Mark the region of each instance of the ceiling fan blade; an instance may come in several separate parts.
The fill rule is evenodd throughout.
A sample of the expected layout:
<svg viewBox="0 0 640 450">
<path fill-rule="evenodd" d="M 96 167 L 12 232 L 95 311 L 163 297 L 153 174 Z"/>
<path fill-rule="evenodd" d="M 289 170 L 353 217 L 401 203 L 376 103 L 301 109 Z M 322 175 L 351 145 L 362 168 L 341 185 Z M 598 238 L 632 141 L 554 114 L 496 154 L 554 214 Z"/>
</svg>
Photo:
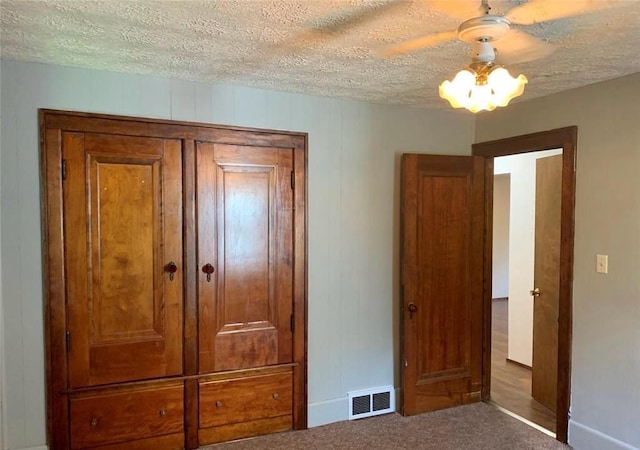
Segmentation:
<svg viewBox="0 0 640 450">
<path fill-rule="evenodd" d="M 317 32 L 327 34 L 333 34 L 348 30 L 355 27 L 363 25 L 385 14 L 389 14 L 394 10 L 401 7 L 406 7 L 406 0 L 392 0 L 378 5 L 366 5 L 355 10 L 341 14 L 339 10 L 335 15 L 315 20 L 309 28 Z"/>
<path fill-rule="evenodd" d="M 405 54 L 429 47 L 445 41 L 455 39 L 457 36 L 457 31 L 449 31 L 431 34 L 414 39 L 402 42 L 398 44 L 388 46 L 379 51 L 378 55 L 384 58 L 388 58 Z"/>
<path fill-rule="evenodd" d="M 272 52 L 281 54 L 299 51 L 304 49 L 308 49 L 322 45 L 336 37 L 340 32 L 346 32 L 355 27 L 363 25 L 376 19 L 384 14 L 391 13 L 395 8 L 406 7 L 406 0 L 390 0 L 385 3 L 374 5 L 365 5 L 349 11 L 345 10 L 339 10 L 330 16 L 326 16 L 312 20 L 304 28 L 273 47 Z"/>
<path fill-rule="evenodd" d="M 466 20 L 473 17 L 480 16 L 482 13 L 479 0 L 425 0 L 424 3 L 432 9 L 456 19 L 462 20 Z"/>
<path fill-rule="evenodd" d="M 504 37 L 494 42 L 493 45 L 496 50 L 496 58 L 498 63 L 512 65 L 541 59 L 551 55 L 555 50 L 554 46 L 539 39 L 527 33 L 515 29 L 511 29 Z"/>
<path fill-rule="evenodd" d="M 546 0 L 533 0 L 529 2 L 513 8 L 504 16 L 515 24 L 527 25 L 585 14 L 614 6 L 620 2 L 620 0 L 574 0 L 568 1 Z"/>
</svg>

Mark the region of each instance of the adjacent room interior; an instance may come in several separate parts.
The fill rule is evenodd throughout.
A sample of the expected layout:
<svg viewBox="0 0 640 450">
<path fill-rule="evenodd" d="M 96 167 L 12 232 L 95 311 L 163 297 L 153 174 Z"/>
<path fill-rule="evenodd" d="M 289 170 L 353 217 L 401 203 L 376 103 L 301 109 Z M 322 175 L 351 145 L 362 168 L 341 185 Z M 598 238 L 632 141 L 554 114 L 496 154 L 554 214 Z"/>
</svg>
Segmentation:
<svg viewBox="0 0 640 450">
<path fill-rule="evenodd" d="M 540 197 L 551 194 L 537 183 L 538 167 L 537 160 L 562 154 L 562 150 L 550 150 L 496 158 L 494 163 L 493 241 L 492 328 L 492 368 L 491 399 L 498 405 L 554 434 L 556 426 L 555 395 L 532 395 L 534 340 L 536 348 L 538 364 L 545 364 L 544 357 L 539 352 L 550 352 L 557 360 L 557 354 L 548 342 L 551 338 L 545 335 L 557 332 L 551 324 L 546 323 L 535 303 L 540 297 L 540 287 L 536 292 L 536 254 L 540 259 L 541 251 L 548 252 L 550 244 L 557 247 L 559 243 L 541 242 L 542 238 L 536 231 L 536 224 L 543 220 L 558 220 L 542 216 L 545 199 Z M 555 380 L 548 372 L 548 368 L 538 368 L 536 375 L 538 384 L 547 384 Z M 551 158 L 542 163 L 559 164 L 559 160 Z M 536 252 L 536 245 L 545 247 Z M 537 387 L 538 391 L 545 391 L 544 387 Z M 554 314 L 557 322 L 557 306 Z M 550 225 L 559 229 L 559 224 Z"/>
</svg>

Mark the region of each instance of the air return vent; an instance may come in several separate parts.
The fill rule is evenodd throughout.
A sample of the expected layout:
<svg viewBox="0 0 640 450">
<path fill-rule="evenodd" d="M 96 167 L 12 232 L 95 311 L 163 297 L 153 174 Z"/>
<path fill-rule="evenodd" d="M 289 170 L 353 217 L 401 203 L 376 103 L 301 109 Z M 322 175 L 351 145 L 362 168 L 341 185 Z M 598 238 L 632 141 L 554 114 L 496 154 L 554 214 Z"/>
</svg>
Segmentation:
<svg viewBox="0 0 640 450">
<path fill-rule="evenodd" d="M 393 386 L 385 386 L 381 387 L 357 391 L 352 391 L 348 393 L 349 403 L 349 420 L 389 413 L 395 411 L 395 392 Z"/>
</svg>

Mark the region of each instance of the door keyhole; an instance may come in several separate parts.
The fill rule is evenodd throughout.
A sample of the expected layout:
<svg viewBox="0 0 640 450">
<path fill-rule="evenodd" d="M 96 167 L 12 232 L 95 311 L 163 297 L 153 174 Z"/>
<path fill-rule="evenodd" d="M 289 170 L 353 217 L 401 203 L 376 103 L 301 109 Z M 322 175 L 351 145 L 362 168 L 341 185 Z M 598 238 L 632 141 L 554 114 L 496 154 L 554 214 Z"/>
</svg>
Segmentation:
<svg viewBox="0 0 640 450">
<path fill-rule="evenodd" d="M 416 313 L 418 308 L 416 304 L 412 302 L 410 302 L 408 306 L 409 316 L 410 314 L 410 319 L 414 319 L 413 318 L 414 313 Z"/>
</svg>

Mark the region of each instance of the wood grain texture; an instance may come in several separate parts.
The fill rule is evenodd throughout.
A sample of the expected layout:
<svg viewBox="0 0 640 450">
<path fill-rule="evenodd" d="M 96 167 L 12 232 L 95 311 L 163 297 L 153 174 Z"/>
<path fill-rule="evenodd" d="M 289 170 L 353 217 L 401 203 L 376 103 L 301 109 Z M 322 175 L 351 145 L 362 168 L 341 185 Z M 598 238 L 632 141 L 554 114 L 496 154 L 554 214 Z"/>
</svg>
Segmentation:
<svg viewBox="0 0 640 450">
<path fill-rule="evenodd" d="M 165 450 L 180 450 L 184 448 L 184 440 L 182 432 L 172 434 L 124 442 L 119 442 L 115 444 L 110 444 L 102 446 L 91 447 L 92 450 L 156 450 L 160 449 Z"/>
<path fill-rule="evenodd" d="M 100 445 L 105 450 L 120 448 L 134 449 L 187 447 L 198 447 L 199 381 L 211 382 L 244 376 L 262 376 L 287 373 L 290 411 L 286 416 L 221 427 L 223 436 L 247 434 L 246 430 L 306 428 L 307 273 L 306 210 L 306 134 L 122 117 L 41 110 L 43 204 L 45 254 L 45 297 L 49 320 L 46 339 L 50 359 L 47 366 L 48 398 L 48 442 L 51 448 L 69 448 L 69 425 L 68 399 L 81 403 L 91 397 L 127 396 L 133 390 L 165 389 L 168 383 L 179 383 L 183 398 L 181 414 L 184 430 L 153 438 L 130 437 L 131 441 Z M 269 364 L 250 369 L 199 373 L 199 325 L 203 310 L 197 308 L 199 291 L 204 284 L 198 244 L 206 234 L 200 235 L 197 222 L 200 213 L 197 195 L 199 163 L 196 139 L 227 148 L 226 157 L 239 158 L 253 152 L 258 166 L 275 151 L 277 158 L 269 176 L 269 202 L 280 206 L 267 213 L 269 231 L 276 239 L 268 239 L 268 261 L 276 260 L 280 263 L 268 271 L 270 296 L 288 298 L 286 304 L 267 309 L 270 326 L 259 320 L 248 326 L 251 331 L 270 329 L 284 337 L 271 346 Z M 133 246 L 157 245 L 155 237 L 164 235 L 163 251 L 178 255 L 170 259 L 179 267 L 170 285 L 163 258 L 159 279 L 152 284 L 153 295 L 169 293 L 177 298 L 180 311 L 143 305 L 138 316 L 115 320 L 106 314 L 97 330 L 111 339 L 124 337 L 121 327 L 138 330 L 128 334 L 156 332 L 156 328 L 173 330 L 175 346 L 167 351 L 168 360 L 177 361 L 178 372 L 145 381 L 140 374 L 148 366 L 167 364 L 158 358 L 148 365 L 145 360 L 154 359 L 152 352 L 139 352 L 136 357 L 141 365 L 113 384 L 91 385 L 115 380 L 79 374 L 89 383 L 68 386 L 65 341 L 66 324 L 65 291 L 90 297 L 96 286 L 66 277 L 65 263 L 78 271 L 84 268 L 86 279 L 95 282 L 91 267 L 104 264 L 102 252 L 86 252 L 86 243 L 99 240 L 98 228 L 111 229 L 112 236 L 122 234 L 124 225 L 148 216 L 150 203 L 152 214 L 162 211 L 162 220 L 150 225 L 154 239 L 149 242 L 148 234 L 135 237 Z M 92 360 L 97 368 L 124 373 L 117 352 Z M 116 214 L 118 201 L 129 193 L 137 200 L 139 215 Z M 72 333 L 71 352 L 90 353 L 89 333 Z M 133 289 L 138 299 L 144 298 L 143 289 L 117 280 L 113 291 Z M 77 149 L 67 160 L 67 180 L 61 178 L 63 148 Z M 111 212 L 104 217 L 110 221 L 105 228 L 94 213 L 106 203 Z M 97 183 L 90 183 L 102 174 L 109 193 L 101 201 Z M 147 260 L 134 261 L 135 272 L 149 274 Z M 115 254 L 126 248 L 109 239 L 106 252 Z M 167 228 L 178 230 L 173 244 L 166 239 Z M 122 274 L 123 269 L 109 258 L 105 265 Z M 74 251 L 81 257 L 69 259 L 63 251 L 67 238 L 67 251 Z M 66 217 L 69 207 L 80 211 L 77 217 Z M 69 316 L 78 315 L 78 306 L 71 303 Z M 148 188 L 138 185 L 126 186 L 142 178 Z M 138 224 L 133 233 L 149 233 Z M 70 227 L 79 233 L 73 235 L 62 231 Z M 79 315 L 89 324 L 89 311 Z M 95 160 L 85 165 L 84 153 Z M 102 363 L 106 360 L 115 362 L 115 368 Z M 283 273 L 274 283 L 273 272 Z M 159 265 L 156 258 L 151 258 L 152 266 Z M 90 364 L 91 358 L 83 355 L 85 363 Z M 116 305 L 107 301 L 107 310 Z M 72 426 L 81 426 L 74 419 Z M 115 189 L 122 191 L 113 197 Z"/>
<path fill-rule="evenodd" d="M 475 156 L 480 156 L 492 158 L 497 157 L 543 150 L 547 150 L 561 148 L 577 141 L 577 126 L 570 126 L 562 128 L 516 136 L 506 138 L 497 140 L 472 144 L 472 154 Z"/>
<path fill-rule="evenodd" d="M 69 437 L 67 431 L 68 413 L 68 403 L 66 397 L 61 393 L 67 386 L 67 363 L 65 343 L 66 322 L 65 297 L 66 286 L 64 274 L 64 238 L 62 172 L 62 138 L 59 130 L 47 130 L 42 126 L 44 113 L 40 112 L 41 131 L 42 139 L 40 151 L 42 174 L 41 179 L 42 201 L 41 208 L 43 220 L 42 232 L 43 236 L 44 288 L 44 319 L 46 342 L 47 410 L 47 441 L 55 448 L 67 449 Z"/>
<path fill-rule="evenodd" d="M 65 275 L 67 286 L 66 298 L 67 330 L 74 347 L 70 347 L 67 357 L 69 366 L 68 377 L 69 386 L 73 387 L 90 385 L 89 366 L 89 312 L 87 302 L 89 285 L 88 274 L 90 261 L 87 254 L 87 244 L 89 237 L 87 226 L 89 219 L 87 215 L 87 205 L 85 181 L 84 134 L 78 133 L 63 133 L 63 156 L 65 160 L 66 171 L 66 178 L 63 189 L 64 197 L 63 201 L 65 232 L 64 240 L 65 250 Z M 68 235 L 72 232 L 73 239 Z"/>
<path fill-rule="evenodd" d="M 573 254 L 575 225 L 574 221 L 575 201 L 575 176 L 577 152 L 577 136 L 578 130 L 576 126 L 563 128 L 480 143 L 472 144 L 472 154 L 489 158 L 527 152 L 562 148 L 562 185 L 560 271 L 558 331 L 558 374 L 556 435 L 558 440 L 566 443 L 568 439 L 568 430 L 571 378 L 572 299 L 573 277 Z M 484 296 L 485 306 L 491 303 L 491 296 Z M 487 336 L 486 328 L 491 325 L 484 322 L 485 331 L 484 335 Z M 484 345 L 485 350 L 491 345 Z"/>
<path fill-rule="evenodd" d="M 184 397 L 185 401 L 184 410 L 184 428 L 185 426 L 183 443 L 185 449 L 195 449 L 199 447 L 198 438 L 198 424 L 199 402 L 198 380 L 193 378 L 191 379 L 186 379 L 184 383 Z"/>
<path fill-rule="evenodd" d="M 76 398 L 70 401 L 71 430 L 71 447 L 76 449 L 123 442 L 176 433 L 183 433 L 184 409 L 183 386 L 176 386 L 111 394 L 105 394 L 97 396 Z"/>
<path fill-rule="evenodd" d="M 292 372 L 281 373 L 201 383 L 199 389 L 200 394 L 199 427 L 206 428 L 229 424 L 246 422 L 261 419 L 286 415 L 291 419 L 292 407 Z"/>
<path fill-rule="evenodd" d="M 293 169 L 293 149 L 278 149 L 278 164 L 276 168 L 276 177 L 274 219 L 275 224 L 273 248 L 276 263 L 274 269 L 274 296 L 278 299 L 275 312 L 278 338 L 277 345 L 277 364 L 293 362 L 293 333 L 291 325 L 293 311 L 294 273 L 294 189 L 292 185 Z"/>
<path fill-rule="evenodd" d="M 199 331 L 198 336 L 199 362 L 198 369 L 199 373 L 212 372 L 215 368 L 215 345 L 217 309 L 216 299 L 221 269 L 218 263 L 218 242 L 216 213 L 217 209 L 216 180 L 217 170 L 214 158 L 214 145 L 210 143 L 196 142 L 196 157 L 195 168 L 197 215 L 197 257 L 196 268 L 197 272 L 198 312 Z M 211 264 L 215 270 L 209 281 L 200 269 L 206 264 Z"/>
<path fill-rule="evenodd" d="M 292 420 L 290 415 L 262 419 L 246 422 L 201 429 L 199 432 L 199 440 L 202 445 L 213 444 L 232 440 L 253 437 L 273 433 L 285 431 L 292 429 Z"/>
<path fill-rule="evenodd" d="M 198 289 L 197 282 L 198 278 L 196 212 L 196 178 L 192 175 L 195 171 L 195 142 L 191 140 L 183 140 L 183 159 L 182 188 L 184 215 L 183 248 L 184 277 L 184 375 L 193 375 L 198 373 Z"/>
<path fill-rule="evenodd" d="M 69 131 L 78 131 L 94 133 L 103 133 L 120 135 L 154 137 L 174 139 L 190 139 L 200 141 L 228 143 L 229 144 L 302 149 L 306 148 L 306 133 L 275 131 L 243 127 L 232 127 L 221 125 L 154 119 L 63 111 L 49 110 L 43 110 L 45 127 L 51 129 L 63 129 Z"/>
<path fill-rule="evenodd" d="M 199 236 L 210 236 L 210 239 L 199 239 L 199 265 L 212 264 L 216 268 L 212 278 L 200 273 L 200 372 L 240 369 L 287 362 L 291 361 L 291 331 L 288 323 L 292 308 L 292 289 L 291 264 L 293 224 L 291 206 L 293 194 L 288 182 L 292 167 L 289 149 L 268 148 L 202 143 L 197 144 L 198 174 L 198 218 Z"/>
<path fill-rule="evenodd" d="M 307 175 L 308 159 L 307 138 L 305 134 L 303 146 L 294 149 L 293 161 L 294 169 L 294 194 L 293 207 L 294 211 L 293 220 L 294 225 L 293 252 L 293 315 L 294 319 L 293 342 L 293 360 L 296 364 L 294 371 L 294 400 L 293 429 L 307 429 L 307 415 L 308 393 L 307 379 L 308 317 L 308 241 L 307 237 L 308 223 L 308 211 L 307 194 L 309 181 Z"/>
<path fill-rule="evenodd" d="M 558 334 L 558 371 L 557 410 L 557 439 L 564 443 L 568 442 L 568 429 L 571 392 L 571 355 L 573 304 L 572 290 L 573 286 L 575 215 L 575 191 L 576 175 L 577 141 L 578 128 L 574 126 L 567 129 L 561 146 L 563 150 L 562 173 L 561 235 L 560 254 L 560 272 Z"/>
<path fill-rule="evenodd" d="M 532 371 L 532 397 L 555 412 L 557 396 L 558 336 L 560 242 L 561 225 L 561 197 L 562 155 L 536 159 L 535 229 L 534 272 L 534 287 L 540 289 L 540 295 L 533 298 L 533 348 Z"/>
<path fill-rule="evenodd" d="M 246 369 L 216 372 L 199 375 L 197 378 L 200 382 L 206 382 L 236 379 L 242 377 L 252 377 L 264 375 L 290 372 L 298 365 L 295 363 L 288 363 L 290 364 L 275 365 Z"/>
<path fill-rule="evenodd" d="M 492 357 L 491 347 L 492 343 L 491 336 L 492 324 L 492 303 L 485 300 L 492 298 L 493 292 L 493 233 L 494 169 L 494 162 L 493 158 L 485 158 L 484 162 L 485 170 L 485 188 L 484 195 L 485 209 L 484 242 L 483 300 L 482 327 L 482 379 L 481 398 L 484 400 L 489 400 L 491 391 L 492 377 Z"/>
<path fill-rule="evenodd" d="M 69 381 L 72 387 L 87 386 L 180 374 L 182 370 L 182 272 L 176 273 L 173 281 L 163 274 L 165 264 L 171 261 L 182 267 L 181 155 L 180 142 L 130 137 L 63 133 L 63 154 L 67 161 L 67 179 L 65 183 L 65 229 L 68 255 L 66 275 L 70 286 L 68 298 L 69 326 L 71 340 Z"/>
<path fill-rule="evenodd" d="M 198 373 L 198 285 L 196 211 L 196 178 L 192 175 L 195 171 L 195 142 L 191 140 L 182 140 L 183 156 L 182 188 L 184 211 L 183 251 L 184 277 L 184 335 L 183 340 L 184 356 L 184 375 L 193 376 Z M 185 406 L 184 431 L 184 449 L 194 449 L 198 447 L 198 384 L 196 379 L 186 379 L 184 389 Z"/>
<path fill-rule="evenodd" d="M 482 158 L 405 154 L 402 161 L 403 197 L 402 267 L 403 271 L 404 341 L 404 414 L 410 415 L 480 400 L 482 373 L 482 318 L 484 227 L 484 162 Z"/>
</svg>

